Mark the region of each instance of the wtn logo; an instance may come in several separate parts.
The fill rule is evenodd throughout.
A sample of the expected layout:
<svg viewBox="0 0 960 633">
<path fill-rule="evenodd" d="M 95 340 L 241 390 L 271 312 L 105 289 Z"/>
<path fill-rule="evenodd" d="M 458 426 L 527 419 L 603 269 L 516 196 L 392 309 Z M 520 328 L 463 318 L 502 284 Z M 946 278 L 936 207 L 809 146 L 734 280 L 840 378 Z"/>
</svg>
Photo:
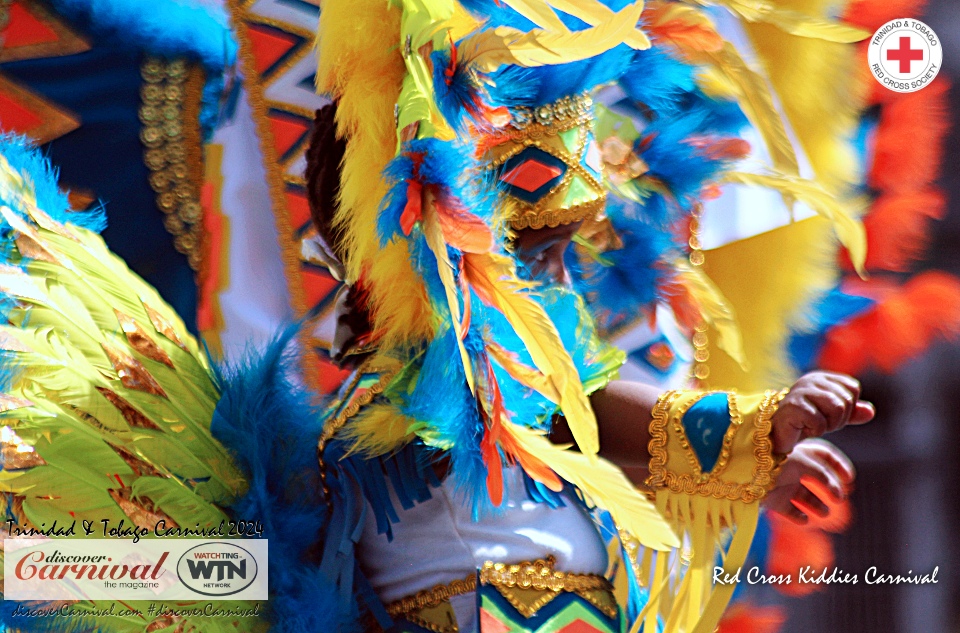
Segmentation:
<svg viewBox="0 0 960 633">
<path fill-rule="evenodd" d="M 232 580 L 236 577 L 243 579 L 247 579 L 247 560 L 242 560 L 237 564 L 228 560 L 215 561 L 207 560 L 203 560 L 197 561 L 188 559 L 186 562 L 191 576 L 193 580 L 211 580 L 213 575 L 214 570 L 216 570 L 216 578 L 213 580 L 220 581 L 227 579 Z"/>
<path fill-rule="evenodd" d="M 205 596 L 225 596 L 239 593 L 252 584 L 256 578 L 258 570 L 258 561 L 250 552 L 237 544 L 224 542 L 207 542 L 190 549 L 181 556 L 177 564 L 177 574 L 182 584 L 194 592 Z"/>
</svg>

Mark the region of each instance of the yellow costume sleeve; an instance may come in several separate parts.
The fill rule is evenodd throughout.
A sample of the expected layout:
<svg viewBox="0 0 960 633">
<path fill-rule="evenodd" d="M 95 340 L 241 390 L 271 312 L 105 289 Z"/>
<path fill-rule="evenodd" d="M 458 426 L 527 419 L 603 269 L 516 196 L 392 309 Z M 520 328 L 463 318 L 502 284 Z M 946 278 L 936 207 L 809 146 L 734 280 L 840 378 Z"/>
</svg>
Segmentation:
<svg viewBox="0 0 960 633">
<path fill-rule="evenodd" d="M 670 391 L 661 396 L 652 412 L 649 449 L 651 457 L 646 484 L 661 514 L 669 521 L 680 536 L 683 545 L 679 555 L 646 552 L 641 568 L 650 589 L 650 602 L 635 624 L 634 631 L 646 622 L 645 631 L 656 631 L 658 616 L 664 620 L 664 633 L 681 632 L 706 633 L 713 632 L 737 584 L 716 581 L 734 576 L 744 563 L 755 532 L 759 514 L 759 502 L 775 484 L 779 461 L 772 452 L 771 420 L 787 391 L 751 395 L 726 393 L 725 421 L 701 426 L 685 417 L 697 403 L 718 392 L 688 391 Z M 712 444 L 716 449 L 711 455 L 705 444 Z M 703 440 L 712 434 L 716 435 L 711 443 Z"/>
</svg>

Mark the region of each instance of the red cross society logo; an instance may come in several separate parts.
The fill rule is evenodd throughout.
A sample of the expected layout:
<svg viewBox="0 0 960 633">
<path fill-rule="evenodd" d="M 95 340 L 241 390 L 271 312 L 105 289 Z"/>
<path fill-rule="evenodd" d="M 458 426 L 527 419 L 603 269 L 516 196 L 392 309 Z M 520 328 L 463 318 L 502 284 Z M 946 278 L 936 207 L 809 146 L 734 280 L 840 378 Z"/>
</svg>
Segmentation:
<svg viewBox="0 0 960 633">
<path fill-rule="evenodd" d="M 868 52 L 868 60 L 872 74 L 882 85 L 891 90 L 902 93 L 915 92 L 930 84 L 938 73 L 942 64 L 943 53 L 941 43 L 935 32 L 927 25 L 919 20 L 909 19 L 897 19 L 887 23 L 878 29 L 870 41 Z"/>
</svg>

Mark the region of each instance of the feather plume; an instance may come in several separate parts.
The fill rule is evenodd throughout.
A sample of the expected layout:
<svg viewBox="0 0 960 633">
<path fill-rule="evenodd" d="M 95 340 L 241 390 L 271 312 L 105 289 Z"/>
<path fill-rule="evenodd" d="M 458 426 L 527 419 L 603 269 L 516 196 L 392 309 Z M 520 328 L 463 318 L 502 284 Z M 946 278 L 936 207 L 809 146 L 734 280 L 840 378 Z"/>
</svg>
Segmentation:
<svg viewBox="0 0 960 633">
<path fill-rule="evenodd" d="M 724 41 L 706 15 L 695 8 L 678 3 L 648 2 L 645 8 L 643 16 L 652 37 L 658 42 L 668 42 L 679 49 L 706 52 L 716 52 L 722 49 Z"/>
<path fill-rule="evenodd" d="M 541 306 L 523 292 L 523 283 L 516 277 L 511 260 L 501 255 L 464 253 L 463 272 L 471 287 L 483 302 L 503 313 L 523 342 L 535 365 L 546 378 L 551 381 L 560 397 L 560 407 L 577 442 L 584 454 L 594 456 L 600 448 L 595 418 L 586 397 L 575 367 L 560 338 L 556 328 Z"/>
<path fill-rule="evenodd" d="M 852 43 L 861 41 L 871 34 L 864 30 L 849 26 L 840 22 L 824 19 L 779 7 L 769 3 L 755 0 L 714 0 L 709 3 L 703 0 L 697 0 L 701 5 L 718 4 L 727 8 L 749 22 L 762 22 L 775 26 L 788 34 L 838 43 Z"/>
<path fill-rule="evenodd" d="M 548 466 L 563 479 L 576 486 L 588 502 L 609 512 L 617 525 L 637 537 L 645 546 L 661 551 L 679 546 L 679 540 L 669 525 L 653 504 L 637 490 L 617 467 L 602 459 L 591 460 L 585 455 L 551 443 L 546 437 L 536 431 L 515 425 L 510 431 L 520 446 Z"/>
<path fill-rule="evenodd" d="M 3 411 L 3 420 L 38 457 L 29 467 L 9 472 L 2 485 L 3 492 L 21 497 L 24 527 L 76 519 L 127 521 L 149 529 L 159 518 L 178 524 L 214 526 L 227 517 L 223 510 L 245 491 L 247 483 L 226 449 L 210 435 L 210 422 L 221 391 L 207 358 L 170 306 L 108 250 L 100 237 L 86 229 L 56 220 L 84 217 L 62 214 L 57 198 L 36 194 L 55 187 L 49 167 L 28 172 L 39 160 L 21 162 L 22 173 L 0 156 L 0 211 L 5 227 L 0 287 L 11 304 L 2 324 L 5 373 L 16 365 L 16 377 L 4 385 L 7 398 L 20 405 Z M 142 618 L 99 618 L 91 616 L 39 623 L 35 629 L 65 632 L 99 630 L 114 633 L 141 633 L 155 624 Z M 245 631 L 259 626 L 253 618 L 245 622 L 203 622 L 204 631 Z M 197 630 L 201 625 L 191 617 L 181 622 L 185 631 Z M 73 606 L 80 615 L 95 605 L 80 603 Z M 47 213 L 39 204 L 55 204 Z"/>
<path fill-rule="evenodd" d="M 394 111 L 406 71 L 399 47 L 401 11 L 391 4 L 376 0 L 325 0 L 317 37 L 319 64 L 317 76 L 318 89 L 338 99 L 337 122 L 338 134 L 347 141 L 341 177 L 341 198 L 334 224 L 343 231 L 348 281 L 354 281 L 363 276 L 368 290 L 374 329 L 380 334 L 382 347 L 390 348 L 428 339 L 433 335 L 434 321 L 424 282 L 412 267 L 408 243 L 396 240 L 381 246 L 377 233 L 370 228 L 376 225 L 381 203 L 388 193 L 387 183 L 380 175 L 395 156 L 396 138 Z M 370 46 L 369 42 L 382 42 L 382 46 Z M 355 36 L 358 32 L 366 34 L 362 39 Z"/>
<path fill-rule="evenodd" d="M 874 148 L 874 157 L 867 182 L 876 189 L 886 192 L 904 193 L 908 191 L 921 189 L 933 183 L 937 176 L 949 122 L 946 98 L 948 87 L 944 81 L 934 81 L 931 85 L 920 91 L 906 94 L 892 93 L 882 105 Z"/>
<path fill-rule="evenodd" d="M 592 26 L 598 26 L 614 19 L 615 12 L 604 4 L 596 0 L 547 0 L 553 7 L 569 15 L 577 18 Z M 650 48 L 651 44 L 649 40 L 643 32 L 635 28 L 622 42 L 637 50 L 644 50 Z M 633 4 L 639 5 L 642 14 L 644 4 L 643 0 Z"/>
<path fill-rule="evenodd" d="M 943 272 L 931 271 L 916 276 L 899 289 L 878 287 L 880 283 L 866 284 L 862 290 L 877 295 L 877 303 L 872 309 L 857 317 L 828 331 L 818 364 L 825 368 L 856 375 L 869 367 L 875 367 L 890 373 L 903 363 L 917 356 L 937 339 L 956 340 L 960 335 L 960 280 Z M 883 345 L 874 345 L 877 340 L 885 341 Z"/>
<path fill-rule="evenodd" d="M 863 224 L 856 218 L 857 214 L 835 200 L 834 196 L 813 181 L 779 175 L 767 175 L 738 172 L 730 172 L 723 177 L 728 182 L 749 185 L 767 187 L 783 192 L 786 197 L 800 201 L 831 222 L 838 239 L 847 249 L 857 273 L 864 274 L 864 264 L 866 257 L 866 237 Z"/>
<path fill-rule="evenodd" d="M 595 57 L 615 47 L 632 37 L 642 9 L 642 2 L 627 7 L 596 26 L 579 31 L 550 31 L 537 29 L 527 32 L 504 26 L 488 29 L 467 37 L 458 46 L 458 52 L 466 62 L 472 64 L 482 72 L 491 73 L 506 64 L 530 68 L 546 65 L 559 65 Z"/>
<path fill-rule="evenodd" d="M 868 270 L 882 270 L 898 272 L 906 272 L 922 255 L 929 242 L 928 234 L 932 221 L 942 219 L 946 209 L 946 197 L 938 190 L 927 189 L 915 192 L 883 194 L 874 202 L 864 220 L 868 249 L 865 265 Z"/>
<path fill-rule="evenodd" d="M 771 92 L 763 77 L 750 68 L 729 42 L 720 51 L 703 53 L 683 49 L 682 53 L 696 62 L 705 63 L 720 73 L 736 91 L 739 103 L 746 115 L 762 135 L 771 157 L 772 164 L 776 170 L 789 176 L 796 176 L 799 172 L 799 164 L 792 144 L 786 132 L 782 119 L 775 106 Z"/>
<path fill-rule="evenodd" d="M 428 196 L 423 222 L 423 230 L 428 246 L 437 260 L 438 273 L 444 289 L 453 330 L 458 333 L 462 331 L 462 322 L 460 305 L 457 291 L 458 287 L 454 276 L 454 268 L 447 251 L 447 246 L 437 216 L 437 210 Z M 471 392 L 475 392 L 476 388 L 472 365 L 461 336 L 457 335 L 456 339 L 467 382 Z"/>
</svg>

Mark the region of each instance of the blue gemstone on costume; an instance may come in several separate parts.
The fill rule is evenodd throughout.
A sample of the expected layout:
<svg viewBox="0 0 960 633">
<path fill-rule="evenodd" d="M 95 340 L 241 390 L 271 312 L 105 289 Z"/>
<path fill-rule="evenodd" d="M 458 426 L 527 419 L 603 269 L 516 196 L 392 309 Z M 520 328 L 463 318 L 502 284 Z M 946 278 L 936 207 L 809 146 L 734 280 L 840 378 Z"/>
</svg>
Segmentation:
<svg viewBox="0 0 960 633">
<path fill-rule="evenodd" d="M 691 407 L 687 411 L 681 420 L 688 439 L 704 472 L 711 472 L 719 457 L 722 448 L 723 438 L 730 423 L 730 416 L 728 404 L 728 398 L 726 393 L 707 394 Z"/>
</svg>

